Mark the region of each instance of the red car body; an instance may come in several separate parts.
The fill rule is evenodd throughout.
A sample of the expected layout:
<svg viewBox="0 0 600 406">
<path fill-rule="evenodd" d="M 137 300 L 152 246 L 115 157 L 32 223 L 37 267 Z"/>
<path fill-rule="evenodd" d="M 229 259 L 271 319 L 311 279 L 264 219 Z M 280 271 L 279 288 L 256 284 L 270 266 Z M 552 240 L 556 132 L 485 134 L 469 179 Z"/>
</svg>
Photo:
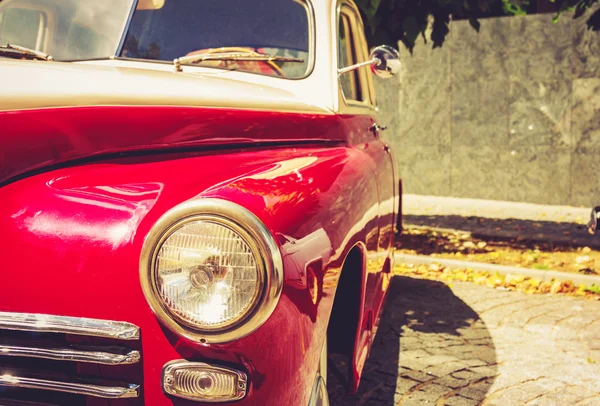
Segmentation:
<svg viewBox="0 0 600 406">
<path fill-rule="evenodd" d="M 32 82 L 0 99 L 0 244 L 2 255 L 0 294 L 0 312 L 55 315 L 129 322 L 140 328 L 141 339 L 126 345 L 141 352 L 141 362 L 119 367 L 0 356 L 0 376 L 19 370 L 26 374 L 43 372 L 66 380 L 82 378 L 141 385 L 136 399 L 110 400 L 19 388 L 0 388 L 0 399 L 25 399 L 58 404 L 118 405 L 135 404 L 162 405 L 198 403 L 169 397 L 162 389 L 162 369 L 170 361 L 182 359 L 232 367 L 248 375 L 248 390 L 240 405 L 305 405 L 309 402 L 317 366 L 339 290 L 339 278 L 352 267 L 359 270 L 360 294 L 353 298 L 360 311 L 350 322 L 357 326 L 342 347 L 352 346 L 351 390 L 355 391 L 374 336 L 393 265 L 393 238 L 400 210 L 400 178 L 388 147 L 372 129 L 378 118 L 375 108 L 363 113 L 299 105 L 293 96 L 281 91 L 271 108 L 251 108 L 234 100 L 215 102 L 200 94 L 195 102 L 145 103 L 116 95 L 119 84 L 91 96 L 85 89 L 63 89 L 57 101 L 44 92 L 55 77 L 76 81 L 94 81 L 95 75 L 145 76 L 144 69 L 0 59 L 0 70 L 5 81 L 24 77 L 28 71 Z M 272 314 L 262 326 L 246 336 L 227 343 L 209 344 L 187 339 L 166 328 L 151 310 L 140 285 L 139 262 L 144 241 L 155 223 L 168 210 L 187 201 L 208 198 L 221 199 L 239 204 L 257 216 L 276 240 L 285 267 L 281 296 Z M 232 79 L 185 78 L 186 82 L 213 89 L 238 86 Z M 116 344 L 112 341 L 66 334 L 60 338 L 67 343 Z M 257 90 L 253 103 L 268 105 L 270 96 Z M 167 81 L 176 73 L 160 72 L 152 81 Z M 239 87 L 240 95 L 253 87 L 246 82 Z M 46 334 L 26 339 L 45 341 Z M 87 93 L 85 102 L 77 98 L 80 92 Z"/>
</svg>

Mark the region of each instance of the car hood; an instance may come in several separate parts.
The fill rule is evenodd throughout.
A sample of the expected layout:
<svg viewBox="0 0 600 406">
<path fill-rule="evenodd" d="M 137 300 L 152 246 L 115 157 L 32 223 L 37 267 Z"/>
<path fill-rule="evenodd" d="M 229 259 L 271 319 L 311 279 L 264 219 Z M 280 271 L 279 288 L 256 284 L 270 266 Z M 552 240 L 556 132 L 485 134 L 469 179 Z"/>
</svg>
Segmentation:
<svg viewBox="0 0 600 406">
<path fill-rule="evenodd" d="M 84 64 L 5 59 L 0 57 L 0 76 L 3 80 L 2 89 L 0 93 L 0 111 L 61 107 L 111 105 L 143 105 L 229 107 L 312 113 L 330 113 L 328 109 L 304 102 L 292 93 L 281 88 L 234 80 L 226 76 L 229 71 L 214 69 L 214 72 L 201 74 L 159 70 Z"/>
<path fill-rule="evenodd" d="M 267 145 L 343 142 L 344 137 L 339 118 L 327 109 L 305 103 L 287 90 L 229 79 L 219 75 L 196 75 L 135 69 L 35 61 L 20 61 L 0 59 L 0 76 L 4 80 L 0 97 L 0 186 L 29 173 L 90 158 L 98 159 L 125 153 L 149 153 L 201 149 L 212 149 Z"/>
</svg>

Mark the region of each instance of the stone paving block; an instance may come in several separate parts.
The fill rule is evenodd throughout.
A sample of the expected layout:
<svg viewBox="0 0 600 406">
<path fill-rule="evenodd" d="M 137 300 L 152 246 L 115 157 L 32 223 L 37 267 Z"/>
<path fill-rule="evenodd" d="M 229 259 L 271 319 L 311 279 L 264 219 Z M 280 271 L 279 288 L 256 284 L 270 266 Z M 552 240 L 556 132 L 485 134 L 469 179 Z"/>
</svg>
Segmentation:
<svg viewBox="0 0 600 406">
<path fill-rule="evenodd" d="M 421 406 L 424 404 L 433 404 L 435 401 L 424 400 L 419 398 L 414 398 L 416 399 L 410 399 L 396 403 L 396 405 L 401 406 Z"/>
<path fill-rule="evenodd" d="M 418 370 L 424 370 L 426 369 L 428 365 L 426 363 L 419 359 L 405 359 L 401 357 L 399 361 L 399 366 L 404 367 L 411 369 Z"/>
<path fill-rule="evenodd" d="M 470 385 L 464 388 L 458 390 L 458 394 L 463 397 L 475 400 L 485 399 L 489 386 L 485 381 Z"/>
<path fill-rule="evenodd" d="M 434 335 L 436 336 L 431 338 L 433 339 L 431 340 L 444 341 L 462 342 L 464 337 L 461 334 L 460 338 L 457 334 L 453 334 L 442 332 L 441 332 Z M 438 329 L 439 329 L 443 331 L 448 328 L 446 327 L 439 327 Z"/>
<path fill-rule="evenodd" d="M 470 328 L 468 329 L 460 329 L 459 331 L 461 335 L 461 338 L 468 340 L 471 343 L 473 343 L 472 340 L 481 339 L 490 340 L 489 331 L 485 328 L 478 328 L 476 329 Z"/>
<path fill-rule="evenodd" d="M 542 396 L 546 394 L 551 393 L 564 386 L 564 384 L 560 382 L 550 379 L 546 378 L 542 378 L 533 381 L 524 383 L 518 386 L 518 389 L 528 393 L 530 396 L 528 400 L 531 400 Z"/>
<path fill-rule="evenodd" d="M 421 339 L 417 336 L 409 337 L 405 337 L 403 336 L 400 341 L 401 345 L 400 346 L 401 349 L 415 349 L 423 347 L 422 343 L 422 339 Z"/>
<path fill-rule="evenodd" d="M 424 362 L 429 366 L 433 366 L 448 363 L 450 363 L 458 360 L 458 358 L 448 355 L 435 355 L 426 357 L 420 359 Z"/>
<path fill-rule="evenodd" d="M 590 350 L 585 353 L 586 357 L 586 361 L 593 364 L 598 364 L 596 363 L 600 362 L 600 350 Z M 597 337 L 600 338 L 600 336 Z"/>
<path fill-rule="evenodd" d="M 459 379 L 470 380 L 468 381 L 477 380 L 483 378 L 484 376 L 478 373 L 474 372 L 470 370 L 465 370 L 463 371 L 453 372 L 452 376 Z"/>
<path fill-rule="evenodd" d="M 437 348 L 447 348 L 451 346 L 463 344 L 463 342 L 458 340 L 443 340 L 439 341 L 430 340 L 423 342 L 422 347 L 426 349 L 427 350 L 432 347 Z"/>
<path fill-rule="evenodd" d="M 501 324 L 510 318 L 512 314 L 516 313 L 523 309 L 530 307 L 533 304 L 531 300 L 522 300 L 524 301 L 512 302 L 506 303 L 502 305 L 489 310 L 480 315 L 488 327 L 495 326 Z"/>
<path fill-rule="evenodd" d="M 578 386 L 586 388 L 594 393 L 600 394 L 600 384 L 598 376 L 600 376 L 600 372 L 598 368 L 594 368 L 594 372 L 576 380 L 574 379 L 569 382 L 575 382 L 579 381 Z M 594 364 L 594 366 L 598 366 L 598 364 Z"/>
<path fill-rule="evenodd" d="M 409 379 L 406 377 L 402 378 L 404 379 L 398 379 L 396 386 L 395 393 L 398 394 L 402 394 L 402 395 L 407 393 L 413 388 L 422 383 L 415 380 Z"/>
<path fill-rule="evenodd" d="M 402 373 L 401 377 L 404 378 L 409 378 L 415 381 L 422 382 L 426 382 L 432 380 L 436 378 L 433 374 L 429 374 L 425 372 L 421 371 L 411 371 L 403 373 Z"/>
<path fill-rule="evenodd" d="M 490 400 L 493 404 L 502 405 L 522 405 L 536 397 L 536 395 L 533 395 L 526 391 L 522 390 L 518 388 L 512 388 L 509 390 L 502 391 L 491 396 Z M 566 404 L 560 404 L 563 405 L 568 405 Z"/>
<path fill-rule="evenodd" d="M 469 367 L 477 367 L 489 365 L 484 361 L 479 359 L 461 359 L 460 361 Z"/>
<path fill-rule="evenodd" d="M 564 390 L 564 392 L 577 395 L 580 399 L 581 400 L 593 397 L 596 397 L 599 401 L 600 399 L 600 392 L 595 392 L 583 386 L 579 385 L 568 385 Z"/>
<path fill-rule="evenodd" d="M 561 382 L 553 379 L 547 378 L 541 378 L 534 381 L 523 383 L 520 387 L 521 389 L 526 390 L 533 392 L 539 391 L 542 392 L 552 392 L 564 386 L 564 382 Z M 584 391 L 590 393 L 586 388 L 582 390 Z"/>
<path fill-rule="evenodd" d="M 427 357 L 431 356 L 432 354 L 422 349 L 418 349 L 414 350 L 400 351 L 400 357 L 408 360 L 409 359 L 413 359 Z"/>
<path fill-rule="evenodd" d="M 405 405 L 413 404 L 413 402 L 421 402 L 415 404 L 434 403 L 440 399 L 446 394 L 450 392 L 449 388 L 438 385 L 426 385 L 423 389 L 413 392 L 408 398 L 404 404 Z"/>
<path fill-rule="evenodd" d="M 470 344 L 478 346 L 482 345 L 487 346 L 491 345 L 492 344 L 490 336 L 486 338 L 481 338 L 467 339 L 467 342 Z"/>
<path fill-rule="evenodd" d="M 493 367 L 485 366 L 476 366 L 478 367 L 473 367 L 469 368 L 469 370 L 482 377 L 494 377 L 498 375 L 499 374 L 497 369 Z"/>
<path fill-rule="evenodd" d="M 561 405 L 574 405 L 579 404 L 580 401 L 593 401 L 591 405 L 600 405 L 600 394 L 590 396 L 589 393 L 582 392 L 578 392 L 578 388 L 566 387 L 557 391 L 543 395 L 530 401 L 528 405 L 542 406 Z"/>
<path fill-rule="evenodd" d="M 451 375 L 447 375 L 442 377 L 438 378 L 434 381 L 433 382 L 440 385 L 449 387 L 453 389 L 456 389 L 468 385 L 469 381 L 466 380 L 453 377 Z"/>
<path fill-rule="evenodd" d="M 467 366 L 461 362 L 455 361 L 453 362 L 449 362 L 441 364 L 431 367 L 427 368 L 427 372 L 432 374 L 438 377 L 451 374 L 451 373 L 465 369 Z"/>
<path fill-rule="evenodd" d="M 496 359 L 496 355 L 495 350 L 493 346 L 476 346 L 469 352 L 470 358 L 480 359 L 488 364 L 495 363 Z"/>
<path fill-rule="evenodd" d="M 515 298 L 505 295 L 500 295 L 490 294 L 490 296 L 484 300 L 478 302 L 472 303 L 473 309 L 480 315 L 489 310 L 497 307 L 515 302 Z M 527 298 L 520 297 L 519 302 L 524 300 Z"/>
<path fill-rule="evenodd" d="M 450 346 L 445 348 L 445 350 L 450 351 L 454 353 L 471 353 L 477 350 L 478 350 L 477 346 L 467 343 L 462 343 L 454 346 Z"/>
<path fill-rule="evenodd" d="M 577 402 L 576 406 L 596 406 L 600 405 L 600 395 L 592 397 L 582 400 Z"/>
<path fill-rule="evenodd" d="M 445 401 L 444 406 L 475 406 L 480 404 L 480 401 L 470 399 L 459 396 L 455 396 L 450 398 Z"/>
<path fill-rule="evenodd" d="M 450 347 L 431 347 L 427 348 L 427 352 L 432 354 L 430 355 L 451 355 L 459 357 L 461 353 L 457 354 L 456 355 L 453 349 L 455 347 L 448 346 Z"/>
</svg>

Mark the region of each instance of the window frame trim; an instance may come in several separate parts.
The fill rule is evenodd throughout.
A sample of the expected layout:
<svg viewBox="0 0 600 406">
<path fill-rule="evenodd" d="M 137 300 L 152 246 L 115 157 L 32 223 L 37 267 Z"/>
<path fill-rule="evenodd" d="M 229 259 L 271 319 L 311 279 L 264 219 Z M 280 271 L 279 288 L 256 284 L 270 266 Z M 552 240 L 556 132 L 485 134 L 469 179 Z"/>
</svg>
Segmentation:
<svg viewBox="0 0 600 406">
<path fill-rule="evenodd" d="M 347 41 L 346 52 L 346 57 L 350 62 L 351 65 L 355 63 L 354 42 L 353 32 L 351 28 L 350 16 L 344 13 L 340 13 L 338 20 L 338 37 L 337 35 L 338 52 L 340 52 L 341 33 L 339 29 L 344 29 L 344 34 Z M 357 71 L 353 71 L 345 74 L 349 75 L 353 96 L 363 98 L 359 88 L 360 84 L 360 77 Z M 346 95 L 342 84 L 341 75 L 338 74 L 338 80 L 341 91 L 347 101 L 359 101 L 356 97 L 348 98 Z M 337 64 L 337 69 L 342 68 L 346 66 L 340 66 L 340 56 L 338 53 Z"/>
<path fill-rule="evenodd" d="M 359 73 L 358 76 L 361 87 L 361 96 L 368 95 L 369 100 L 363 101 L 347 99 L 343 92 L 339 73 L 337 76 L 338 99 L 342 99 L 342 103 L 338 103 L 338 110 L 345 112 L 354 109 L 358 109 L 362 111 L 367 110 L 373 112 L 377 112 L 378 108 L 373 98 L 374 92 L 374 86 L 370 87 L 366 77 L 369 73 L 364 71 L 366 67 L 358 69 Z M 361 49 L 366 47 L 365 42 L 358 38 L 357 28 L 364 29 L 360 16 L 355 8 L 349 3 L 345 1 L 340 1 L 337 7 L 336 18 L 336 32 L 337 34 L 335 39 L 336 45 L 335 49 L 338 54 L 336 60 L 336 71 L 339 63 L 339 39 L 340 35 L 339 28 L 340 19 L 343 13 L 347 15 L 351 25 L 350 30 L 354 47 L 354 53 L 358 54 L 363 52 L 357 48 L 357 44 L 362 44 Z M 359 57 L 365 55 L 356 55 Z"/>
</svg>

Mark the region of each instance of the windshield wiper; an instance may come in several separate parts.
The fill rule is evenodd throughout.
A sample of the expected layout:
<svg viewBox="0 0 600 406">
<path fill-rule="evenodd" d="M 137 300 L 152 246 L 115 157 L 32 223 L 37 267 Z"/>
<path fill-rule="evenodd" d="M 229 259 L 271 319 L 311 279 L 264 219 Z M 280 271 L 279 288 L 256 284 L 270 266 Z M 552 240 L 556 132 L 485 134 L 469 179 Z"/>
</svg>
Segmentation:
<svg viewBox="0 0 600 406">
<path fill-rule="evenodd" d="M 23 56 L 28 57 L 34 59 L 38 59 L 48 61 L 52 61 L 54 60 L 52 56 L 43 52 L 38 51 L 24 47 L 7 43 L 6 45 L 0 45 L 0 55 L 3 56 L 13 57 L 18 56 Z"/>
<path fill-rule="evenodd" d="M 228 52 L 205 54 L 193 55 L 181 57 L 174 60 L 174 63 L 176 71 L 182 71 L 182 64 L 188 64 L 199 63 L 205 61 L 261 61 L 270 62 L 274 61 L 285 62 L 293 62 L 304 63 L 303 59 L 291 57 L 283 57 L 281 56 L 264 54 L 252 51 L 254 52 Z"/>
</svg>

